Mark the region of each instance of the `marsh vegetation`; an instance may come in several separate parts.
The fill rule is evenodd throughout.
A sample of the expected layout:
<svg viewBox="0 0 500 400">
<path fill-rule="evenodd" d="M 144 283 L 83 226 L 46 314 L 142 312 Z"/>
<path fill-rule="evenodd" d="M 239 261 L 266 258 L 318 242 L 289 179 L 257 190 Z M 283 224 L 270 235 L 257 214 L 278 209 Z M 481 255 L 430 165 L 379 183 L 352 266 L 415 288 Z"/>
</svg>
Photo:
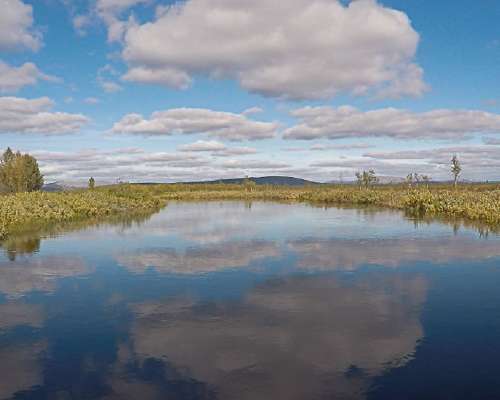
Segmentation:
<svg viewBox="0 0 500 400">
<path fill-rule="evenodd" d="M 57 193 L 45 193 L 39 192 L 8 194 L 0 197 L 0 236 L 4 237 L 12 232 L 21 230 L 25 226 L 35 223 L 52 223 L 120 214 L 156 210 L 165 205 L 170 200 L 262 200 L 296 202 L 304 202 L 329 205 L 374 206 L 403 210 L 417 216 L 442 216 L 483 222 L 492 226 L 500 224 L 500 186 L 495 184 L 471 185 L 460 185 L 455 189 L 449 185 L 422 185 L 409 187 L 405 185 L 375 185 L 359 188 L 353 185 L 319 185 L 307 187 L 296 187 L 257 185 L 198 184 L 194 185 L 179 184 L 140 185 L 123 184 L 111 186 Z"/>
</svg>

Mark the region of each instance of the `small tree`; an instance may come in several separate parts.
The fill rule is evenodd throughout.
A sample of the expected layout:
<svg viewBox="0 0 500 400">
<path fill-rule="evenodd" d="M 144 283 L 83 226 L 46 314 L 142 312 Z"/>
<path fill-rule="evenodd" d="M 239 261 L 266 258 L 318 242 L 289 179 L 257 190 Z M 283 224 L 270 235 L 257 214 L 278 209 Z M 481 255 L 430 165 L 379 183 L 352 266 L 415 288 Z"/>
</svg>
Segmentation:
<svg viewBox="0 0 500 400">
<path fill-rule="evenodd" d="M 95 181 L 93 177 L 90 177 L 90 178 L 88 182 L 88 187 L 91 191 L 92 190 L 95 188 Z"/>
<path fill-rule="evenodd" d="M 243 181 L 243 184 L 246 191 L 251 192 L 255 189 L 256 185 L 256 183 L 247 176 L 246 176 Z"/>
<path fill-rule="evenodd" d="M 2 156 L 0 163 L 0 185 L 4 191 L 11 192 L 28 192 L 40 190 L 43 185 L 43 177 L 39 169 L 36 159 L 28 154 L 14 153 L 9 147 Z"/>
<path fill-rule="evenodd" d="M 428 188 L 428 187 L 430 181 L 430 177 L 427 175 L 423 175 L 422 174 L 421 179 L 424 183 L 427 188 Z"/>
<path fill-rule="evenodd" d="M 410 188 L 415 184 L 417 187 L 421 181 L 424 181 L 424 177 L 428 178 L 427 177 L 423 175 L 419 175 L 418 173 L 411 173 L 407 175 L 406 180 L 407 183 Z"/>
<path fill-rule="evenodd" d="M 413 184 L 413 180 L 414 178 L 413 173 L 411 173 L 406 176 L 406 181 L 408 185 L 409 188 L 411 188 Z"/>
<path fill-rule="evenodd" d="M 375 184 L 379 181 L 373 169 L 368 170 L 370 171 L 365 171 L 355 173 L 360 189 L 363 185 L 366 189 L 367 188 L 373 184 Z"/>
<path fill-rule="evenodd" d="M 4 163 L 7 163 L 12 160 L 15 156 L 14 152 L 12 151 L 10 147 L 9 146 L 3 154 L 2 159 L 3 164 Z"/>
<path fill-rule="evenodd" d="M 454 185 L 455 189 L 457 187 L 458 179 L 461 173 L 462 169 L 458 158 L 457 155 L 453 155 L 452 159 L 451 160 L 451 172 L 453 176 L 454 180 Z"/>
<path fill-rule="evenodd" d="M 355 174 L 357 182 L 358 185 L 361 190 L 363 183 L 363 174 L 360 172 L 356 172 Z"/>
</svg>

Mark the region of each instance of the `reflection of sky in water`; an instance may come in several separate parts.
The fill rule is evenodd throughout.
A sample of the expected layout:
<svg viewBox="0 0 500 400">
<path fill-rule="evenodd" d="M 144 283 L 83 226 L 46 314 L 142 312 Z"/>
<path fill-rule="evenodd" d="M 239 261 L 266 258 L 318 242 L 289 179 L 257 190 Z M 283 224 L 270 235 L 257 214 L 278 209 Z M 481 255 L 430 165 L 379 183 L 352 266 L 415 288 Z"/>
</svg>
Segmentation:
<svg viewBox="0 0 500 400">
<path fill-rule="evenodd" d="M 350 209 L 327 209 L 300 204 L 284 206 L 276 203 L 254 202 L 249 205 L 241 202 L 173 203 L 147 221 L 124 228 L 120 226 L 106 226 L 95 229 L 91 228 L 67 234 L 58 238 L 44 241 L 43 248 L 52 254 L 73 252 L 100 254 L 107 255 L 111 246 L 117 252 L 146 247 L 174 247 L 178 249 L 234 241 L 241 241 L 254 239 L 272 241 L 280 243 L 304 238 L 327 239 L 364 239 L 405 238 L 424 238 L 453 236 L 455 232 L 450 227 L 436 222 L 415 226 L 415 222 L 402 217 L 401 213 L 392 211 L 377 211 Z M 470 229 L 459 229 L 457 236 L 476 237 L 477 233 Z"/>
<path fill-rule="evenodd" d="M 500 244 L 498 236 L 481 237 L 474 229 L 453 230 L 453 226 L 435 222 L 417 226 L 397 212 L 339 209 L 269 203 L 174 203 L 142 224 L 112 224 L 65 233 L 50 239 L 26 235 L 4 245 L 5 253 L 0 262 L 0 398 L 19 398 L 270 399 L 457 398 L 469 388 L 499 398 L 500 390 L 492 381 L 499 369 L 489 356 L 500 355 L 500 313 L 499 274 Z M 455 385 L 444 370 L 454 371 Z M 418 397 L 410 397 L 412 387 Z M 449 382 L 445 390 L 440 382 Z"/>
</svg>

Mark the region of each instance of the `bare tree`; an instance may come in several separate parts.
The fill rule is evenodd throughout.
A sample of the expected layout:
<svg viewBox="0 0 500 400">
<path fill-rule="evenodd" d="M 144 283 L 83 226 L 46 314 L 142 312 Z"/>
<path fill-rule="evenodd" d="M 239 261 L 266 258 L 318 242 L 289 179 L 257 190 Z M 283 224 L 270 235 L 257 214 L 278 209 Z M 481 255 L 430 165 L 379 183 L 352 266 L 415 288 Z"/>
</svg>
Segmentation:
<svg viewBox="0 0 500 400">
<path fill-rule="evenodd" d="M 457 155 L 453 155 L 452 159 L 451 160 L 451 172 L 453 176 L 454 180 L 454 185 L 455 189 L 457 187 L 458 179 L 462 171 L 462 169 L 458 158 Z"/>
<path fill-rule="evenodd" d="M 378 182 L 378 179 L 373 169 L 371 169 L 368 171 L 356 172 L 356 177 L 358 184 L 361 188 L 363 186 L 366 188 Z"/>
</svg>

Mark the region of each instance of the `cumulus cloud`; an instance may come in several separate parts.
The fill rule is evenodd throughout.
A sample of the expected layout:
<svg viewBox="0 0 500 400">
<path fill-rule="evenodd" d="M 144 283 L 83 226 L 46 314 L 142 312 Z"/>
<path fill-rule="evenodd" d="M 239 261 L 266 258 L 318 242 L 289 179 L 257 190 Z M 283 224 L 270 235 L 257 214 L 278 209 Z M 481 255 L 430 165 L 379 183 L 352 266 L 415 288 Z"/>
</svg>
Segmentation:
<svg viewBox="0 0 500 400">
<path fill-rule="evenodd" d="M 500 146 L 472 145 L 470 146 L 461 146 L 439 147 L 431 149 L 368 152 L 359 157 L 343 157 L 336 159 L 315 160 L 310 166 L 323 169 L 348 169 L 354 171 L 365 169 L 373 169 L 382 176 L 403 177 L 412 172 L 426 174 L 436 180 L 450 180 L 450 161 L 453 154 L 458 155 L 463 168 L 463 178 L 474 180 L 497 180 L 500 169 Z"/>
<path fill-rule="evenodd" d="M 488 169 L 498 170 L 500 167 L 500 148 L 496 146 L 480 145 L 474 146 L 459 146 L 438 148 L 427 150 L 417 150 L 384 152 L 378 152 L 366 153 L 364 157 L 380 160 L 413 160 L 424 161 L 430 164 L 445 166 L 447 167 L 450 163 L 451 158 L 454 154 L 458 155 L 465 172 L 473 170 L 484 171 Z"/>
<path fill-rule="evenodd" d="M 55 82 L 61 81 L 56 77 L 44 74 L 39 70 L 35 64 L 31 63 L 25 63 L 18 67 L 9 65 L 0 60 L 0 93 L 15 92 L 28 85 L 35 85 L 40 80 Z"/>
<path fill-rule="evenodd" d="M 123 87 L 115 82 L 103 80 L 102 79 L 99 83 L 103 90 L 107 93 L 114 93 L 123 90 Z"/>
<path fill-rule="evenodd" d="M 101 102 L 100 101 L 98 98 L 92 97 L 88 97 L 83 100 L 84 104 L 95 105 Z"/>
<path fill-rule="evenodd" d="M 24 3 L 20 0 L 2 0 L 0 18 L 0 50 L 16 50 L 24 48 L 36 51 L 41 45 L 41 35 L 37 31 L 33 29 L 33 13 L 32 6 Z"/>
<path fill-rule="evenodd" d="M 74 28 L 76 32 L 79 36 L 85 36 L 87 33 L 86 29 L 91 22 L 91 19 L 89 15 L 75 15 L 72 19 L 72 23 Z"/>
<path fill-rule="evenodd" d="M 232 156 L 254 154 L 258 151 L 254 148 L 246 147 L 228 147 L 224 144 L 220 142 L 216 141 L 209 141 L 199 140 L 195 142 L 190 144 L 180 146 L 179 150 L 183 152 L 209 152 L 214 155 L 221 156 Z"/>
<path fill-rule="evenodd" d="M 257 0 L 250 2 L 236 2 L 232 0 L 191 0 L 160 8 L 155 20 L 141 25 L 135 22 L 122 22 L 114 29 L 114 19 L 110 18 L 110 39 L 117 37 L 125 30 L 123 56 L 131 68 L 124 78 L 128 80 L 159 84 L 180 89 L 189 87 L 195 74 L 206 75 L 215 78 L 229 78 L 238 80 L 242 87 L 265 96 L 292 99 L 325 99 L 344 92 L 360 95 L 372 93 L 378 96 L 420 96 L 426 89 L 422 68 L 415 63 L 414 59 L 419 40 L 419 36 L 404 13 L 381 5 L 376 0 L 357 0 L 348 4 L 335 0 L 302 0 L 280 1 Z M 100 9 L 113 10 L 112 16 L 122 7 L 103 8 L 101 3 L 120 3 L 123 7 L 142 2 L 137 0 L 121 1 L 99 0 Z"/>
<path fill-rule="evenodd" d="M 488 138 L 483 138 L 483 142 L 487 145 L 500 145 L 500 138 L 494 138 L 486 137 Z"/>
<path fill-rule="evenodd" d="M 366 143 L 350 143 L 348 144 L 331 145 L 323 144 L 316 144 L 310 147 L 311 152 L 312 151 L 318 151 L 339 150 L 344 150 L 365 149 L 373 147 L 375 147 L 373 145 Z"/>
<path fill-rule="evenodd" d="M 225 168 L 245 170 L 249 169 L 252 170 L 272 170 L 283 169 L 291 167 L 291 165 L 286 163 L 277 161 L 255 160 L 241 161 L 243 160 L 229 160 L 221 165 Z"/>
<path fill-rule="evenodd" d="M 130 69 L 127 73 L 123 75 L 122 80 L 128 81 L 171 86 L 180 89 L 186 89 L 191 85 L 192 81 L 191 77 L 186 72 L 168 68 L 160 69 L 162 70 L 144 67 L 135 67 Z"/>
<path fill-rule="evenodd" d="M 104 21 L 108 29 L 108 41 L 113 42 L 121 40 L 125 31 L 130 25 L 134 23 L 134 20 L 132 16 L 125 20 L 120 19 L 123 13 L 130 8 L 140 4 L 145 4 L 152 1 L 150 0 L 97 0 L 95 6 L 95 11 L 100 18 Z"/>
<path fill-rule="evenodd" d="M 89 122 L 88 118 L 80 114 L 72 114 L 60 112 L 51 112 L 50 110 L 54 105 L 53 101 L 46 97 L 34 99 L 30 99 L 15 97 L 0 97 L 0 133 L 32 133 L 55 134 L 74 133 L 79 131 L 83 126 Z"/>
<path fill-rule="evenodd" d="M 123 87 L 114 81 L 114 80 L 119 74 L 117 70 L 110 64 L 106 64 L 106 65 L 98 69 L 97 76 L 97 82 L 106 93 L 114 93 L 123 90 Z"/>
<path fill-rule="evenodd" d="M 415 138 L 436 139 L 463 139 L 474 133 L 500 133 L 500 115 L 476 110 L 458 110 L 440 109 L 419 113 L 401 109 L 389 108 L 367 111 L 362 111 L 350 106 L 344 106 L 337 108 L 324 106 L 322 107 L 304 107 L 291 112 L 292 116 L 299 119 L 299 123 L 289 128 L 284 131 L 284 138 L 308 140 L 323 138 L 334 139 L 360 137 L 390 137 L 398 139 L 411 139 Z"/>
<path fill-rule="evenodd" d="M 236 152 L 240 152 L 241 148 L 228 148 L 224 150 L 210 152 L 210 157 L 203 151 L 155 152 L 147 152 L 139 148 L 131 148 L 104 150 L 88 149 L 75 152 L 59 152 L 36 150 L 29 150 L 39 161 L 42 172 L 48 181 L 60 181 L 70 184 L 82 184 L 87 182 L 89 176 L 93 176 L 100 183 L 112 183 L 118 180 L 136 182 L 146 181 L 153 182 L 170 182 L 214 180 L 228 178 L 240 178 L 247 174 L 255 176 L 259 174 L 268 174 L 277 170 L 284 172 L 298 172 L 290 170 L 290 165 L 280 161 L 227 159 L 228 156 L 234 156 Z"/>
<path fill-rule="evenodd" d="M 393 151 L 391 152 L 372 152 L 364 154 L 364 156 L 373 158 L 384 159 L 418 159 L 445 160 L 448 162 L 451 154 L 456 154 L 463 158 L 465 158 L 473 156 L 479 158 L 497 158 L 500 154 L 500 149 L 494 146 L 482 145 L 473 145 L 469 146 L 454 146 L 420 150 Z"/>
<path fill-rule="evenodd" d="M 262 122 L 249 119 L 244 115 L 225 112 L 220 112 L 207 109 L 184 108 L 153 112 L 150 119 L 145 119 L 142 115 L 133 113 L 125 116 L 113 125 L 112 133 L 120 133 L 148 135 L 198 134 L 198 133 L 233 141 L 266 139 L 275 137 L 279 124 L 275 122 Z"/>
<path fill-rule="evenodd" d="M 195 152 L 207 152 L 220 151 L 226 149 L 226 147 L 223 143 L 215 141 L 208 141 L 200 140 L 193 143 L 181 146 L 180 147 L 180 151 Z"/>
<path fill-rule="evenodd" d="M 434 177 L 438 171 L 435 166 L 427 163 L 409 162 L 403 162 L 391 160 L 389 161 L 373 159 L 368 157 L 354 157 L 352 158 L 344 158 L 329 160 L 321 160 L 312 162 L 309 167 L 313 167 L 327 169 L 334 169 L 344 171 L 350 170 L 353 178 L 355 171 L 372 169 L 376 171 L 377 174 L 384 176 L 393 176 L 391 177 L 405 176 L 410 172 L 425 173 Z"/>
<path fill-rule="evenodd" d="M 147 152 L 138 148 L 124 148 L 105 151 L 101 151 L 93 149 L 86 149 L 76 152 L 31 151 L 34 156 L 39 160 L 42 172 L 46 176 L 48 181 L 52 180 L 63 181 L 76 184 L 84 182 L 92 175 L 101 183 L 109 183 L 118 180 L 145 181 L 157 181 L 161 182 L 191 179 L 200 174 L 200 169 L 206 170 L 211 161 L 195 154 L 156 152 Z M 209 169 L 208 173 L 213 174 L 215 169 Z"/>
<path fill-rule="evenodd" d="M 251 107 L 247 109 L 242 112 L 243 115 L 250 115 L 260 113 L 264 111 L 264 110 L 260 107 L 254 106 L 256 107 Z"/>
<path fill-rule="evenodd" d="M 72 0 L 60 0 L 65 7 L 67 8 L 71 18 L 71 22 L 76 33 L 80 36 L 85 36 L 88 32 L 88 28 L 97 21 L 102 21 L 107 29 L 109 43 L 121 41 L 126 30 L 130 26 L 135 23 L 135 19 L 134 14 L 129 10 L 134 7 L 141 4 L 145 5 L 154 3 L 154 0 L 99 0 L 79 2 Z"/>
</svg>

